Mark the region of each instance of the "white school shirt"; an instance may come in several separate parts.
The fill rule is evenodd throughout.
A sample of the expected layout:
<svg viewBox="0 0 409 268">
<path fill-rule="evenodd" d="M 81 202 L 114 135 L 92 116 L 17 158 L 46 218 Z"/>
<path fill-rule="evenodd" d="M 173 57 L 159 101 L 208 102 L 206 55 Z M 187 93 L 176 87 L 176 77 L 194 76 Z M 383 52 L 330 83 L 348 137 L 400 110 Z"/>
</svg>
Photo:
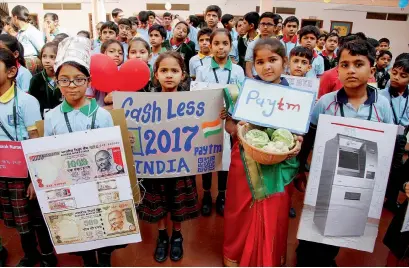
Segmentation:
<svg viewBox="0 0 409 268">
<path fill-rule="evenodd" d="M 41 50 L 45 43 L 44 40 L 42 32 L 41 32 L 31 24 L 27 24 L 26 28 L 22 29 L 18 32 L 17 37 L 18 40 L 22 45 L 24 49 L 24 57 L 33 57 L 39 55 Z"/>
<path fill-rule="evenodd" d="M 95 112 L 96 114 L 95 124 L 94 129 L 101 128 L 110 127 L 114 126 L 112 118 L 109 112 L 104 109 L 99 107 L 95 99 L 91 99 L 89 104 L 78 109 L 74 109 L 65 101 L 50 111 L 45 115 L 44 130 L 44 136 L 50 136 L 64 134 L 69 133 L 67 123 L 64 116 L 64 113 L 67 113 L 68 120 L 70 125 L 73 132 L 82 131 L 86 130 L 91 129 L 92 119 Z"/>
<path fill-rule="evenodd" d="M 207 66 L 211 64 L 211 62 L 212 56 L 206 56 L 204 55 L 199 52 L 198 54 L 191 58 L 189 62 L 189 66 L 190 76 L 192 77 L 196 77 L 197 71 L 198 68 L 202 66 Z"/>
<path fill-rule="evenodd" d="M 18 73 L 16 79 L 17 87 L 25 92 L 28 92 L 30 85 L 30 83 L 32 76 L 31 72 L 26 68 L 24 66 L 20 66 L 18 69 Z"/>
<path fill-rule="evenodd" d="M 408 100 L 409 88 L 407 88 L 405 92 L 401 95 L 398 94 L 392 91 L 391 88 L 385 88 L 384 90 L 380 90 L 378 91 L 380 95 L 384 96 L 388 101 L 390 105 L 392 110 L 392 114 L 394 119 L 394 123 L 397 125 L 408 126 L 409 124 L 409 105 Z"/>
<path fill-rule="evenodd" d="M 13 84 L 8 91 L 0 97 L 0 120 L 2 124 L 9 134 L 15 139 L 20 140 L 24 140 L 29 138 L 28 132 L 36 129 L 35 123 L 42 120 L 40 109 L 40 105 L 37 99 L 31 95 L 28 94 L 17 88 L 16 90 L 17 98 L 15 98 L 15 85 Z M 0 127 L 0 141 L 10 141 L 10 139 Z M 13 105 L 16 104 L 16 113 L 17 125 L 16 128 L 14 122 L 13 109 Z"/>
<path fill-rule="evenodd" d="M 245 77 L 243 69 L 239 66 L 235 64 L 234 65 L 229 57 L 223 69 L 215 62 L 212 57 L 210 65 L 204 66 L 200 66 L 197 70 L 196 77 L 195 81 L 200 82 L 216 83 L 225 84 L 240 84 L 244 82 Z M 229 77 L 229 72 L 230 74 L 230 80 Z"/>
</svg>

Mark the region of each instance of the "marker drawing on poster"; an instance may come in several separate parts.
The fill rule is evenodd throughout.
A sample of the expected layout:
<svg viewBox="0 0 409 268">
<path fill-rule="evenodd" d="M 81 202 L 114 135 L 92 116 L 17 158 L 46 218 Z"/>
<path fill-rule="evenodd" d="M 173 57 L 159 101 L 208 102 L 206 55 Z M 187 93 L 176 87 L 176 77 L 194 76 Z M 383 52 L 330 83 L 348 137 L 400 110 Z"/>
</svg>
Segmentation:
<svg viewBox="0 0 409 268">
<path fill-rule="evenodd" d="M 276 128 L 283 128 L 287 129 L 293 133 L 299 134 L 303 134 L 308 131 L 309 125 L 310 113 L 315 102 L 316 94 L 310 91 L 303 90 L 280 86 L 250 79 L 246 79 L 240 92 L 234 111 L 233 118 L 237 120 L 242 120 L 260 126 Z"/>
<path fill-rule="evenodd" d="M 324 115 L 320 115 L 315 139 L 313 155 L 301 219 L 298 231 L 297 238 L 310 241 L 371 252 L 373 251 L 378 232 L 378 228 L 391 164 L 398 127 L 391 124 L 386 124 L 362 120 Z"/>
<path fill-rule="evenodd" d="M 202 90 L 186 92 L 159 93 L 143 93 L 113 92 L 114 108 L 123 108 L 125 112 L 131 143 L 133 150 L 134 162 L 137 176 L 143 178 L 156 178 L 177 177 L 214 172 L 222 169 L 223 140 L 224 123 L 220 118 L 220 112 L 223 107 L 223 92 L 221 88 L 217 90 Z"/>
<path fill-rule="evenodd" d="M 136 214 L 120 128 L 116 127 L 111 127 L 23 141 L 22 144 L 32 181 L 51 239 L 58 254 L 88 250 L 109 246 L 140 242 L 141 238 Z"/>
</svg>

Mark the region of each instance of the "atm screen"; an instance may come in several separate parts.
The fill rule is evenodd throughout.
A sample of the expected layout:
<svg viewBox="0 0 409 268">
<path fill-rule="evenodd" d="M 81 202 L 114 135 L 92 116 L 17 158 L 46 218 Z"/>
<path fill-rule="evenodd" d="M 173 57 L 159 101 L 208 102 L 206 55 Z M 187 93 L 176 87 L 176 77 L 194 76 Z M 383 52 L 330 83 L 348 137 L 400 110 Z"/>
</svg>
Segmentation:
<svg viewBox="0 0 409 268">
<path fill-rule="evenodd" d="M 359 170 L 359 155 L 358 153 L 340 150 L 339 151 L 339 162 L 338 166 L 342 168 L 355 170 Z"/>
</svg>

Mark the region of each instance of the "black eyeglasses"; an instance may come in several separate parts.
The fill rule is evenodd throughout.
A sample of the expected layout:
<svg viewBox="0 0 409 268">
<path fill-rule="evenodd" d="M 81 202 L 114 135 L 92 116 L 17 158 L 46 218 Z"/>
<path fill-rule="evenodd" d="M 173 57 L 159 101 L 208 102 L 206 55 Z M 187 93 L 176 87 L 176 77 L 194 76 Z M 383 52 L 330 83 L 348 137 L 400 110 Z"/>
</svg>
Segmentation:
<svg viewBox="0 0 409 268">
<path fill-rule="evenodd" d="M 263 23 L 265 22 L 258 24 L 262 27 L 272 27 L 277 25 L 270 23 Z"/>
<path fill-rule="evenodd" d="M 87 81 L 88 83 L 89 77 L 86 78 L 76 78 L 73 80 L 66 79 L 64 78 L 56 81 L 59 86 L 66 87 L 70 86 L 72 82 L 75 86 L 82 86 L 86 84 Z"/>
</svg>

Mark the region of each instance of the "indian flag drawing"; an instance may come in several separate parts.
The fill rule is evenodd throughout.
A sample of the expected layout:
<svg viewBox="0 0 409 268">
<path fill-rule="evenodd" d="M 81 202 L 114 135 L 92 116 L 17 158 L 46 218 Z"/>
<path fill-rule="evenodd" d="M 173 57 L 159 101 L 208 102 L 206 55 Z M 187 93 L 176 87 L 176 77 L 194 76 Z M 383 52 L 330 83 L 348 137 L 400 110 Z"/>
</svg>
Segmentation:
<svg viewBox="0 0 409 268">
<path fill-rule="evenodd" d="M 206 122 L 202 123 L 202 130 L 205 138 L 207 138 L 213 135 L 216 135 L 222 132 L 222 123 L 221 119 L 217 119 L 217 120 L 209 122 Z"/>
</svg>

